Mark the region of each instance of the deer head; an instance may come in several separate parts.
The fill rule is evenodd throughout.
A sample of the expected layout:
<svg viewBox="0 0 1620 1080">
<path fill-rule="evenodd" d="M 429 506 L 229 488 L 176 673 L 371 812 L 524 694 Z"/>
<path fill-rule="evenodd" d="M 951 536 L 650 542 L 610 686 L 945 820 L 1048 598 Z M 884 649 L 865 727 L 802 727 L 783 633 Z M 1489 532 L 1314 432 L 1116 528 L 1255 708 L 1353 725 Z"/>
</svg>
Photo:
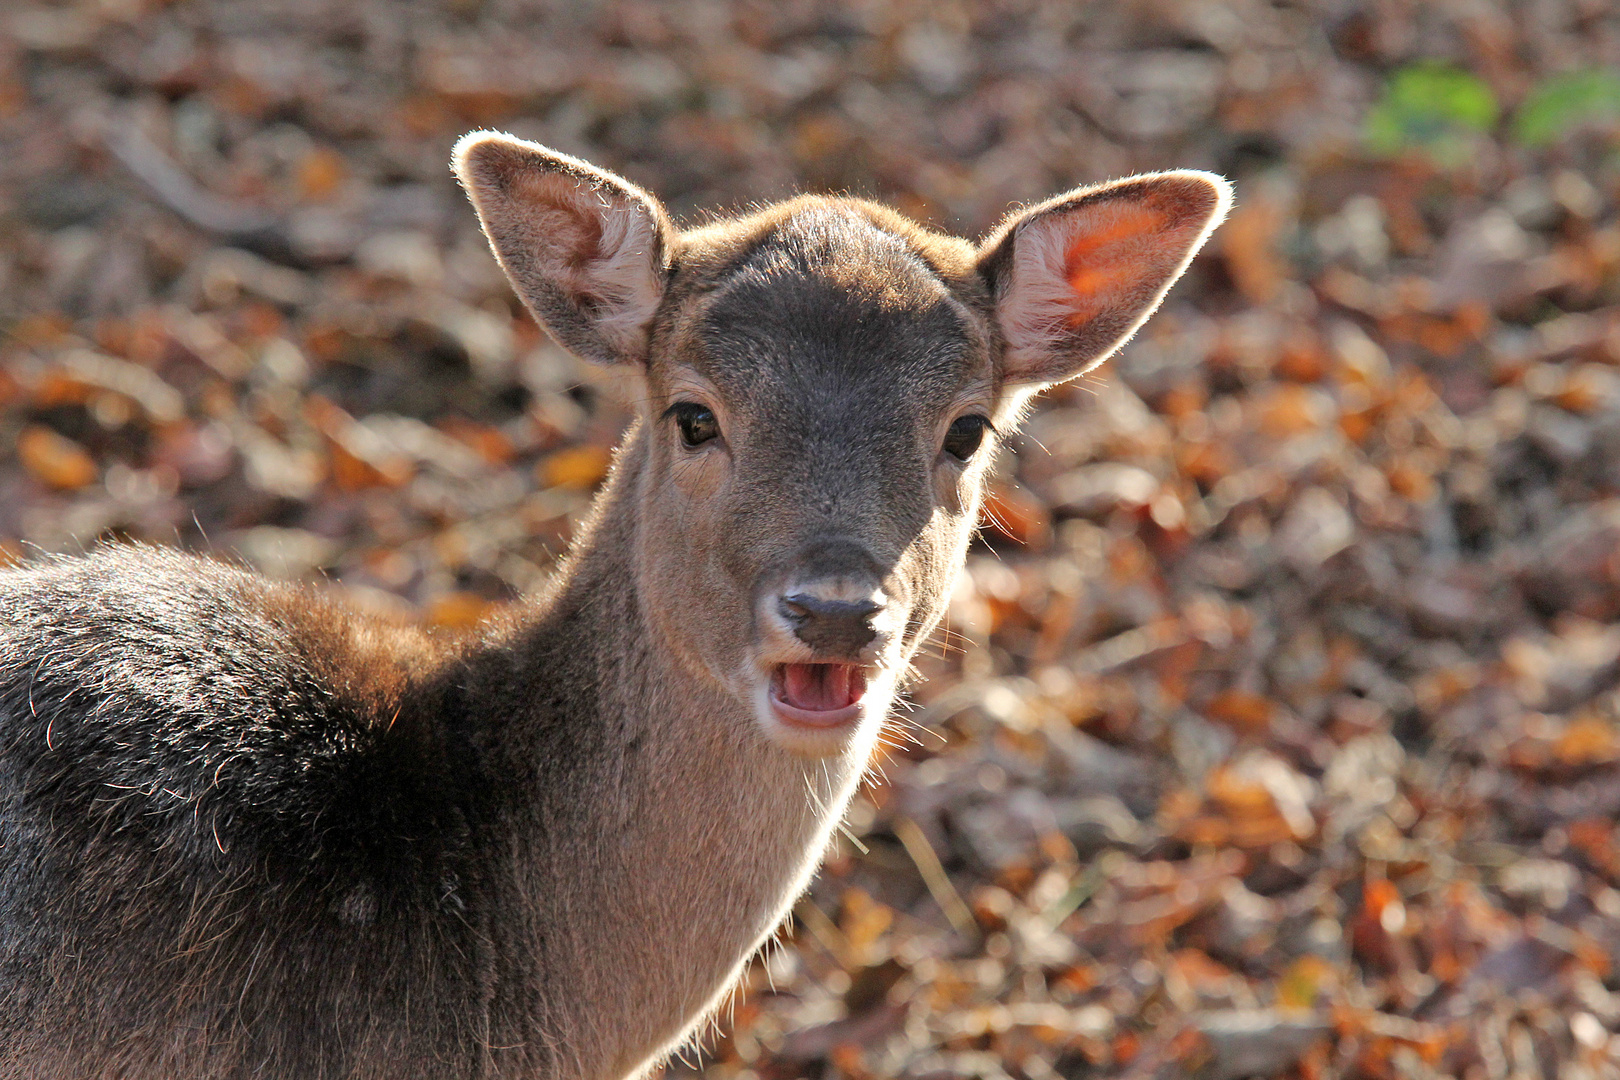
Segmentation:
<svg viewBox="0 0 1620 1080">
<path fill-rule="evenodd" d="M 1207 172 L 1169 171 L 1073 191 L 1012 215 L 979 246 L 926 229 L 883 207 L 859 200 L 803 196 L 742 218 L 681 232 L 649 193 L 575 158 L 508 136 L 480 131 L 461 139 L 454 168 L 470 194 L 497 257 L 528 308 L 562 345 L 588 361 L 629 367 L 644 381 L 635 499 L 639 504 L 634 573 L 647 620 L 686 673 L 744 706 L 758 732 L 790 751 L 814 757 L 857 753 L 873 740 L 911 658 L 941 617 L 975 524 L 991 459 L 1035 392 L 1091 370 L 1118 349 L 1154 310 L 1229 206 L 1229 185 Z"/>
</svg>

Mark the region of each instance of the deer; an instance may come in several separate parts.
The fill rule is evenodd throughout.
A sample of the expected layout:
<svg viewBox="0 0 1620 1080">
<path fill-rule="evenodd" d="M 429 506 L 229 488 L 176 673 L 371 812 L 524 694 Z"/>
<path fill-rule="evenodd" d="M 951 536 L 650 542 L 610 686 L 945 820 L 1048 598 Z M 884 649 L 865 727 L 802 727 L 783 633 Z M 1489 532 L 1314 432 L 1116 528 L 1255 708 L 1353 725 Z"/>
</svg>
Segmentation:
<svg viewBox="0 0 1620 1080">
<path fill-rule="evenodd" d="M 473 132 L 456 143 L 452 165 L 517 296 L 564 349 L 636 379 L 639 408 L 589 515 L 548 585 L 456 635 L 360 613 L 331 590 L 266 579 L 224 562 L 149 546 L 113 545 L 0 571 L 0 1076 L 8 1078 L 526 1078 L 612 1080 L 647 1076 L 711 1016 L 805 890 L 871 760 L 919 648 L 940 623 L 977 524 L 992 461 L 1038 392 L 1095 368 L 1142 326 L 1227 211 L 1230 185 L 1205 171 L 1163 171 L 1081 188 L 1014 212 L 979 244 L 922 226 L 873 201 L 810 194 L 682 231 L 651 193 L 577 158 L 498 132 Z"/>
</svg>

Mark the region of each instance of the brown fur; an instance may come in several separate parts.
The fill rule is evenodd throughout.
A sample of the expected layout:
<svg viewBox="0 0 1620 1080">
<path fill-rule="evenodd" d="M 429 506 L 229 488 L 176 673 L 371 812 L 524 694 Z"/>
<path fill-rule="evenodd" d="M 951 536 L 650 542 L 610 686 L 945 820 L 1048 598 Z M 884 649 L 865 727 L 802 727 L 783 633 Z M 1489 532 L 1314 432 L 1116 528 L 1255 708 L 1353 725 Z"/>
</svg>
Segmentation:
<svg viewBox="0 0 1620 1080">
<path fill-rule="evenodd" d="M 1097 224 L 1094 195 L 1074 193 L 1014 220 L 984 248 L 928 231 L 870 202 L 806 197 L 683 235 L 647 193 L 576 160 L 500 135 L 465 138 L 455 159 L 496 251 L 525 301 L 561 341 L 587 358 L 639 368 L 648 402 L 567 562 L 545 593 L 457 641 L 367 619 L 320 594 L 152 548 L 117 549 L 0 573 L 0 1077 L 621 1078 L 645 1073 L 704 1020 L 806 884 L 862 772 L 911 657 L 941 616 L 976 518 L 996 432 L 961 459 L 942 448 L 961 417 L 982 416 L 1005 432 L 1035 388 L 1093 365 L 1146 317 L 1224 207 L 1224 184 L 1179 173 L 1109 189 L 1105 201 L 1146 209 Z M 787 725 L 767 702 L 772 671 L 813 661 L 862 665 L 870 681 L 857 721 L 824 730 Z M 721 435 L 689 447 L 670 409 L 709 408 Z M 847 621 L 816 635 L 795 627 L 812 610 Z M 1063 259 L 1024 258 L 1024 243 L 1057 244 Z M 1063 281 L 1116 283 L 1077 295 Z"/>
</svg>

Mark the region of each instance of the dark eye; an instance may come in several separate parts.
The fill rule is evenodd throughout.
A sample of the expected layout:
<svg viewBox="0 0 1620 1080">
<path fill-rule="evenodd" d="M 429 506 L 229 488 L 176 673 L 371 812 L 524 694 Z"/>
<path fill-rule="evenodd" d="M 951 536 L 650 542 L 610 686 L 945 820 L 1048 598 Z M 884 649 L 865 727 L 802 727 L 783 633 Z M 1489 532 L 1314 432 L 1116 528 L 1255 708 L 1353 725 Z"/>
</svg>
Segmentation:
<svg viewBox="0 0 1620 1080">
<path fill-rule="evenodd" d="M 688 448 L 696 448 L 718 437 L 720 433 L 718 422 L 712 410 L 705 406 L 694 402 L 678 402 L 669 409 L 668 414 L 673 415 L 680 431 L 683 442 Z"/>
<path fill-rule="evenodd" d="M 959 460 L 965 461 L 972 456 L 982 443 L 985 432 L 989 427 L 989 422 L 985 417 L 974 414 L 966 414 L 954 420 L 946 434 L 943 446 L 944 450 Z"/>
</svg>

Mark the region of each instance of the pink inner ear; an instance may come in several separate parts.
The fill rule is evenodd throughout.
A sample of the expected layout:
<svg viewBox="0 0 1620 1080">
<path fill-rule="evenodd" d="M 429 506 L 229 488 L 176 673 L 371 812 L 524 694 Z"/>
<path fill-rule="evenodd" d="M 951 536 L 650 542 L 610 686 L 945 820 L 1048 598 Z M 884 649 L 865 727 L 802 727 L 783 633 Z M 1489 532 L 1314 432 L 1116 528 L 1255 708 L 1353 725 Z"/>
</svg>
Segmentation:
<svg viewBox="0 0 1620 1080">
<path fill-rule="evenodd" d="M 559 253 L 571 277 L 602 256 L 603 227 L 599 215 L 588 212 L 585 199 L 601 200 L 573 178 L 552 174 L 523 175 L 513 186 L 513 196 L 546 231 L 545 242 Z"/>
<path fill-rule="evenodd" d="M 1162 273 L 1162 253 L 1145 240 L 1165 234 L 1168 215 L 1155 208 L 1121 201 L 1100 205 L 1084 215 L 1088 228 L 1081 229 L 1064 250 L 1063 277 L 1073 291 L 1073 309 L 1065 321 L 1071 327 L 1083 326 L 1103 311 L 1116 307 L 1131 293 L 1142 288 L 1146 280 Z"/>
</svg>

